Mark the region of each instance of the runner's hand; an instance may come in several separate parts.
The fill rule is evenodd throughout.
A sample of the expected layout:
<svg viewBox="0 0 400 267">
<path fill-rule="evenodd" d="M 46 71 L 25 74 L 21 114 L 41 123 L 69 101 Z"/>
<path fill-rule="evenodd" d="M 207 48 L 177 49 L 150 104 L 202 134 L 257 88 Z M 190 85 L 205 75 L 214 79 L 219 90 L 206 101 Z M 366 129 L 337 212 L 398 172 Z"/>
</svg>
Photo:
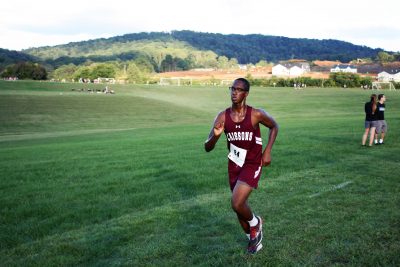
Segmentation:
<svg viewBox="0 0 400 267">
<path fill-rule="evenodd" d="M 215 121 L 213 132 L 214 130 L 214 135 L 216 136 L 220 136 L 224 130 L 224 122 L 217 121 L 216 123 Z"/>
<path fill-rule="evenodd" d="M 262 159 L 261 162 L 262 166 L 265 166 L 263 167 L 270 165 L 271 163 L 271 157 L 270 153 L 263 153 Z"/>
</svg>

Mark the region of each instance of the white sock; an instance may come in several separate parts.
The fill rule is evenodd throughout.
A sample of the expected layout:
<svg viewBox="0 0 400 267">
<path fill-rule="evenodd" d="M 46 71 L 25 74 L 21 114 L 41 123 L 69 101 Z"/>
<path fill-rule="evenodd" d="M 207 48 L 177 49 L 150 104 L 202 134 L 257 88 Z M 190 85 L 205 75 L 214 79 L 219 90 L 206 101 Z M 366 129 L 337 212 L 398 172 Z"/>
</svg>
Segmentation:
<svg viewBox="0 0 400 267">
<path fill-rule="evenodd" d="M 253 227 L 257 225 L 258 224 L 258 220 L 256 216 L 255 217 L 253 213 L 253 217 L 252 220 L 248 221 L 251 228 L 252 227 Z"/>
<path fill-rule="evenodd" d="M 374 143 L 377 144 L 378 142 L 377 138 L 376 140 L 375 138 Z"/>
<path fill-rule="evenodd" d="M 383 143 L 383 139 L 381 139 L 380 138 L 379 143 Z"/>
</svg>

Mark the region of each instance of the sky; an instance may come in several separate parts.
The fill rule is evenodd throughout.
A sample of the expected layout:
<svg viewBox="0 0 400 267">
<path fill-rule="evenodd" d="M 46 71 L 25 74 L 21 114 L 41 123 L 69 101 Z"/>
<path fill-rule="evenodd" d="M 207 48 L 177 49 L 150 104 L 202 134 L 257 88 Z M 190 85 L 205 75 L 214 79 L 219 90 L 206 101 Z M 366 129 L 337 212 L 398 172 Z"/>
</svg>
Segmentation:
<svg viewBox="0 0 400 267">
<path fill-rule="evenodd" d="M 322 39 L 335 39 L 375 48 L 381 48 L 387 51 L 400 51 L 400 21 L 398 17 L 400 0 L 278 0 L 140 0 L 67 0 L 11 0 L 2 4 L 0 10 L 0 48 L 19 50 L 35 47 L 48 46 L 99 38 L 106 38 L 130 33 L 147 32 L 169 32 L 175 30 L 190 30 L 200 32 L 231 34 L 259 34 L 297 38 Z"/>
</svg>

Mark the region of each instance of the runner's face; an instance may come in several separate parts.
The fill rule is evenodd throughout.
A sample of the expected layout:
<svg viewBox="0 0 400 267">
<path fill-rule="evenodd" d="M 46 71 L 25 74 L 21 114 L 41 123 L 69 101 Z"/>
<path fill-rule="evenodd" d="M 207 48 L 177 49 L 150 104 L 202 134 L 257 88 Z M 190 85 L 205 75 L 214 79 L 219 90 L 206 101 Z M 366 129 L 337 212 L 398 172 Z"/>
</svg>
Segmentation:
<svg viewBox="0 0 400 267">
<path fill-rule="evenodd" d="M 231 99 L 232 103 L 238 103 L 242 102 L 245 97 L 247 97 L 248 93 L 248 91 L 245 91 L 245 87 L 242 81 L 235 81 L 230 89 Z"/>
</svg>

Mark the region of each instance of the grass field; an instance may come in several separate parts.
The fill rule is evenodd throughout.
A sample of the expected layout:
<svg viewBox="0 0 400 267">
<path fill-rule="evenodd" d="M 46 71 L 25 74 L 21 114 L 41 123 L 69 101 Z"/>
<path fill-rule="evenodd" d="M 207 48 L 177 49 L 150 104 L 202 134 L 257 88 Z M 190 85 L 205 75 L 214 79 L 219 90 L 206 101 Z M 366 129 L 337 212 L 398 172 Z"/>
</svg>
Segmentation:
<svg viewBox="0 0 400 267">
<path fill-rule="evenodd" d="M 203 143 L 208 134 L 215 115 L 230 104 L 228 88 L 136 86 L 114 86 L 115 95 L 93 94 L 70 91 L 83 86 L 71 84 L 0 81 L 0 266 L 221 266 L 400 266 L 400 92 L 387 91 L 386 117 L 389 127 L 385 145 L 368 148 L 360 147 L 364 118 L 363 107 L 372 92 L 359 89 L 308 88 L 296 91 L 290 88 L 252 88 L 247 104 L 266 109 L 280 123 L 280 131 L 272 153 L 272 165 L 264 170 L 259 188 L 251 195 L 250 205 L 265 218 L 264 249 L 254 256 L 245 253 L 246 239 L 230 206 L 230 193 L 227 181 L 226 141 L 222 137 L 215 150 L 209 153 L 204 152 Z"/>
</svg>

